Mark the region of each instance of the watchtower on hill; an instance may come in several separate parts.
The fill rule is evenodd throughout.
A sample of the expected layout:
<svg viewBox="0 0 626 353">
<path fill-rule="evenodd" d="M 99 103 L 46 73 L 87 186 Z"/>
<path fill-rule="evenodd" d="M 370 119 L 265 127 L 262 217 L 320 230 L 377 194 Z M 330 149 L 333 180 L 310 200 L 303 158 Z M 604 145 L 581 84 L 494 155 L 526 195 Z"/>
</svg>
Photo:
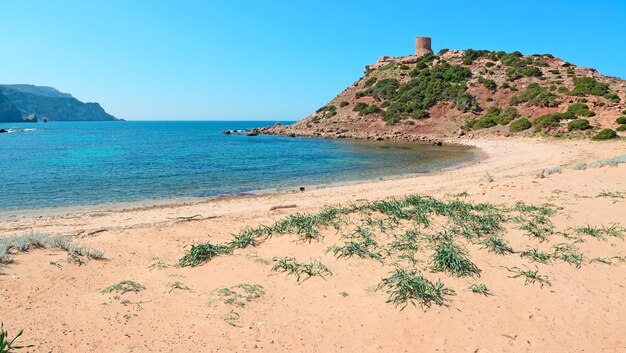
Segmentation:
<svg viewBox="0 0 626 353">
<path fill-rule="evenodd" d="M 416 45 L 415 56 L 420 57 L 427 54 L 433 54 L 433 52 L 431 46 L 431 38 L 429 37 L 423 37 L 420 36 L 416 37 Z"/>
</svg>

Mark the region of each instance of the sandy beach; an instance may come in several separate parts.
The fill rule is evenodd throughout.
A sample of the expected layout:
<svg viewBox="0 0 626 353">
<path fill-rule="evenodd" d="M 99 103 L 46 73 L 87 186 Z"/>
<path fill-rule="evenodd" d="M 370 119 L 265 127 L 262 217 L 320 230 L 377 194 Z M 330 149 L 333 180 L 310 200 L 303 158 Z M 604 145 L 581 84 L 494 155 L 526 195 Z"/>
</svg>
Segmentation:
<svg viewBox="0 0 626 353">
<path fill-rule="evenodd" d="M 66 250 L 44 248 L 15 253 L 14 262 L 4 265 L 0 281 L 0 317 L 11 334 L 24 329 L 20 343 L 33 346 L 24 352 L 333 352 L 625 352 L 626 344 L 623 329 L 626 325 L 626 262 L 618 260 L 626 255 L 626 242 L 617 236 L 568 238 L 562 235 L 578 227 L 626 227 L 626 165 L 574 168 L 578 164 L 626 155 L 626 142 L 593 142 L 585 140 L 492 139 L 466 141 L 486 154 L 480 161 L 459 169 L 393 179 L 267 194 L 140 207 L 112 207 L 47 214 L 29 213 L 0 221 L 0 237 L 33 232 L 71 236 L 78 244 L 105 252 L 102 260 L 85 259 L 81 264 L 69 261 Z M 431 270 L 426 249 L 416 266 L 431 281 L 439 279 L 456 292 L 442 305 L 397 307 L 385 301 L 390 295 L 376 286 L 394 270 L 394 263 L 357 258 L 338 258 L 325 249 L 339 243 L 341 236 L 333 229 L 323 230 L 322 240 L 302 243 L 293 235 L 277 236 L 194 267 L 175 266 L 192 243 L 226 243 L 243 228 L 272 224 L 294 213 L 316 213 L 326 207 L 345 206 L 361 202 L 403 197 L 414 194 L 445 200 L 460 198 L 465 202 L 483 202 L 508 208 L 519 201 L 535 205 L 552 204 L 557 211 L 551 218 L 556 233 L 544 243 L 531 239 L 513 222 L 501 234 L 516 252 L 504 256 L 486 251 L 477 243 L 465 243 L 470 258 L 481 270 L 480 277 L 460 277 Z M 320 259 L 333 273 L 298 283 L 293 276 L 272 272 L 272 257 L 291 256 L 302 260 Z M 537 263 L 521 257 L 518 252 L 529 247 L 550 248 L 563 243 L 574 244 L 585 257 L 580 267 L 561 261 Z M 236 291 L 240 284 L 259 285 L 263 292 L 239 305 L 226 302 L 224 287 Z M 551 281 L 551 286 L 527 283 L 507 269 L 516 268 L 537 270 Z M 139 292 L 107 293 L 103 289 L 128 279 L 144 286 Z M 469 285 L 484 282 L 492 295 L 473 294 Z M 561 166 L 562 171 L 541 177 L 542 171 Z"/>
</svg>

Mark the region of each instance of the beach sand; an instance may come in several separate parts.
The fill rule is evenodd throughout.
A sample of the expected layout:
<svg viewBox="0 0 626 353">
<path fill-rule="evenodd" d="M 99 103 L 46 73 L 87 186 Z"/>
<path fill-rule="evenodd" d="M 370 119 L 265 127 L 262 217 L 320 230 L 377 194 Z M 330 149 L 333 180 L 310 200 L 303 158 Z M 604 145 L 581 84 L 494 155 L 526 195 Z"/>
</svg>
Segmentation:
<svg viewBox="0 0 626 353">
<path fill-rule="evenodd" d="M 255 247 L 237 250 L 231 256 L 220 256 L 196 268 L 174 266 L 191 244 L 201 242 L 224 243 L 246 226 L 268 225 L 295 212 L 316 212 L 326 207 L 417 194 L 446 200 L 459 193 L 469 194 L 462 200 L 512 206 L 518 201 L 536 204 L 550 203 L 563 209 L 551 218 L 559 232 L 578 226 L 626 226 L 626 198 L 597 196 L 603 191 L 626 193 L 626 164 L 574 170 L 573 165 L 626 154 L 626 143 L 516 139 L 469 140 L 486 154 L 486 158 L 463 168 L 424 175 L 297 191 L 136 208 L 118 207 L 41 215 L 31 213 L 0 221 L 0 236 L 36 232 L 70 235 L 79 243 L 105 252 L 105 260 L 88 260 L 82 265 L 67 263 L 67 253 L 56 249 L 36 249 L 17 255 L 0 276 L 0 319 L 12 335 L 24 328 L 20 343 L 35 345 L 26 352 L 336 352 L 626 352 L 626 263 L 615 260 L 610 265 L 588 261 L 595 257 L 626 256 L 626 242 L 613 236 L 603 241 L 589 237 L 576 245 L 586 257 L 580 268 L 561 262 L 546 264 L 530 263 L 516 254 L 503 256 L 480 250 L 480 246 L 468 246 L 470 259 L 482 270 L 480 278 L 456 277 L 428 271 L 428 263 L 418 264 L 427 279 L 440 279 L 456 292 L 443 307 L 434 305 L 425 310 L 411 304 L 403 310 L 386 301 L 389 294 L 375 290 L 382 277 L 386 277 L 394 265 L 358 258 L 338 259 L 323 250 L 339 242 L 339 236 L 328 230 L 320 242 L 302 243 L 289 235 L 272 238 Z M 321 259 L 334 273 L 324 279 L 315 276 L 299 284 L 293 276 L 272 273 L 270 259 L 275 256 L 294 256 L 299 259 Z M 240 306 L 226 304 L 218 290 L 243 283 L 263 285 L 264 294 Z M 526 266 L 548 277 L 553 285 L 524 284 L 524 278 L 514 278 L 505 267 Z M 102 294 L 100 290 L 123 280 L 134 280 L 146 288 L 138 293 Z M 509 225 L 503 235 L 517 251 L 531 244 L 523 231 Z M 466 289 L 473 283 L 485 283 L 493 295 L 483 297 Z M 541 170 L 564 165 L 563 171 L 540 178 Z M 269 211 L 272 206 L 293 204 L 298 207 Z M 191 290 L 173 289 L 168 284 L 177 282 Z M 164 268 L 149 268 L 158 261 L 171 265 Z M 550 246 L 564 240 L 555 237 Z"/>
</svg>

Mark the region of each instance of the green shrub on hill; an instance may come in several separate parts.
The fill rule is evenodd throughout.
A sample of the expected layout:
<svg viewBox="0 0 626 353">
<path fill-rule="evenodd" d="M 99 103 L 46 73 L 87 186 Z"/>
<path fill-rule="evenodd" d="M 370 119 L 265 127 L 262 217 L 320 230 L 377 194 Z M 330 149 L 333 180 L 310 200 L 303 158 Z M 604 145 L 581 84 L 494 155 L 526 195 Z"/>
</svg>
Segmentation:
<svg viewBox="0 0 626 353">
<path fill-rule="evenodd" d="M 557 113 L 552 114 L 548 114 L 541 116 L 534 121 L 533 125 L 536 132 L 544 130 L 551 128 L 556 128 L 560 126 L 559 122 L 561 118 L 561 114 Z"/>
<path fill-rule="evenodd" d="M 615 93 L 609 93 L 602 96 L 613 103 L 617 103 L 621 101 L 620 100 L 619 96 Z"/>
<path fill-rule="evenodd" d="M 341 101 L 339 105 L 340 105 L 341 109 L 342 108 L 346 106 L 349 105 L 349 102 L 344 100 L 342 101 Z"/>
<path fill-rule="evenodd" d="M 353 111 L 358 112 L 362 111 L 363 109 L 367 108 L 368 104 L 361 102 L 357 102 L 353 108 Z"/>
<path fill-rule="evenodd" d="M 626 124 L 622 124 L 624 125 L 621 125 L 615 130 L 621 132 L 623 131 L 626 131 Z"/>
<path fill-rule="evenodd" d="M 542 71 L 538 68 L 534 66 L 516 66 L 507 68 L 506 73 L 507 80 L 513 81 L 522 77 L 543 77 Z"/>
<path fill-rule="evenodd" d="M 479 119 L 474 122 L 472 127 L 475 128 L 489 128 L 498 125 L 498 123 L 496 119 L 498 116 L 489 112 L 488 113 L 484 115 Z"/>
<path fill-rule="evenodd" d="M 574 87 L 570 93 L 571 95 L 576 96 L 584 96 L 589 94 L 596 96 L 603 96 L 609 93 L 609 88 L 608 84 L 601 83 L 597 82 L 594 78 L 590 77 L 581 77 L 579 78 L 574 78 Z"/>
<path fill-rule="evenodd" d="M 386 78 L 381 80 L 374 86 L 368 90 L 369 94 L 378 100 L 385 100 L 391 98 L 395 93 L 400 86 L 399 82 L 393 78 Z"/>
<path fill-rule="evenodd" d="M 613 130 L 608 128 L 605 128 L 596 134 L 593 138 L 593 140 L 604 140 L 613 139 L 618 137 L 617 133 Z"/>
<path fill-rule="evenodd" d="M 355 106 L 353 110 L 359 113 L 360 117 L 365 115 L 381 113 L 382 111 L 380 107 L 375 104 L 372 104 L 368 105 L 364 103 L 360 102 L 355 105 Z"/>
<path fill-rule="evenodd" d="M 576 119 L 568 123 L 568 129 L 569 131 L 582 130 L 587 130 L 592 128 L 587 119 Z"/>
<path fill-rule="evenodd" d="M 390 100 L 387 109 L 382 113 L 384 121 L 390 124 L 394 124 L 406 118 L 411 117 L 418 119 L 428 117 L 427 111 L 438 102 L 451 102 L 453 106 L 464 112 L 480 110 L 475 98 L 466 92 L 466 82 L 471 76 L 470 69 L 457 65 L 452 65 L 446 62 L 440 62 L 431 67 L 429 63 L 435 58 L 432 54 L 420 58 L 415 68 L 410 73 L 411 79 L 403 84 L 398 84 L 395 79 L 382 80 L 371 88 L 378 98 Z"/>
<path fill-rule="evenodd" d="M 493 91 L 497 90 L 498 86 L 497 86 L 496 82 L 490 79 L 486 79 L 482 81 L 483 86 L 492 91 Z"/>
<path fill-rule="evenodd" d="M 481 57 L 485 56 L 491 52 L 487 50 L 479 50 L 467 49 L 463 54 L 463 64 L 467 65 L 471 65 L 475 60 Z"/>
<path fill-rule="evenodd" d="M 522 118 L 516 120 L 511 123 L 509 127 L 509 131 L 513 133 L 520 132 L 531 128 L 532 125 L 530 121 L 526 118 Z"/>
<path fill-rule="evenodd" d="M 368 104 L 361 102 L 359 102 L 354 105 L 353 111 L 358 112 L 360 116 L 362 116 L 370 114 L 374 114 L 382 112 L 382 111 L 379 106 L 375 105 L 377 104 L 372 104 L 368 105 Z"/>
<path fill-rule="evenodd" d="M 537 83 L 530 83 L 527 87 L 520 95 L 513 96 L 510 101 L 510 105 L 515 105 L 526 102 L 530 105 L 533 105 L 547 107 L 553 107 L 558 106 L 560 102 L 558 101 L 557 96 L 552 93 L 548 92 L 547 88 L 542 87 Z"/>
<path fill-rule="evenodd" d="M 626 116 L 621 116 L 623 117 L 620 117 L 616 119 L 616 123 L 621 124 L 626 124 Z"/>
<path fill-rule="evenodd" d="M 377 81 L 377 77 L 371 77 L 367 79 L 364 84 L 364 87 L 371 87 Z"/>
<path fill-rule="evenodd" d="M 566 94 L 569 95 L 570 91 L 564 86 L 560 86 L 559 88 L 558 86 L 557 92 L 562 94 Z"/>
<path fill-rule="evenodd" d="M 509 124 L 512 120 L 518 117 L 519 115 L 516 109 L 512 107 L 509 107 L 503 110 L 496 107 L 491 107 L 480 119 L 473 121 L 471 127 L 476 128 L 489 128 L 498 125 L 505 125 Z"/>
<path fill-rule="evenodd" d="M 592 111 L 590 111 L 587 105 L 583 103 L 573 103 L 575 104 L 571 104 L 568 108 L 568 112 L 570 112 L 580 117 L 588 117 L 595 116 L 595 113 Z"/>
</svg>

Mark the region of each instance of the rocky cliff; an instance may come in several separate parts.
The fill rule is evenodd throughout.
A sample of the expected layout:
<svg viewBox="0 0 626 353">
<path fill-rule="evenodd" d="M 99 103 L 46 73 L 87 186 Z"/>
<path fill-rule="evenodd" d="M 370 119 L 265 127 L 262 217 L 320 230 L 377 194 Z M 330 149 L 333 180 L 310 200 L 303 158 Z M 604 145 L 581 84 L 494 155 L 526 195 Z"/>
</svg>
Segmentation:
<svg viewBox="0 0 626 353">
<path fill-rule="evenodd" d="M 17 109 L 25 119 L 46 119 L 52 121 L 112 121 L 119 120 L 105 111 L 98 103 L 84 103 L 71 96 L 70 94 L 60 92 L 54 88 L 29 85 L 0 85 L 0 90 Z"/>
<path fill-rule="evenodd" d="M 466 50 L 443 50 L 436 54 L 395 58 L 383 57 L 375 64 L 366 66 L 365 75 L 326 104 L 301 121 L 289 126 L 277 126 L 261 129 L 262 133 L 298 136 L 368 139 L 390 139 L 427 140 L 458 136 L 470 137 L 485 135 L 543 135 L 573 137 L 593 137 L 604 128 L 624 132 L 626 125 L 617 122 L 626 120 L 620 116 L 626 115 L 626 80 L 604 76 L 593 69 L 580 67 L 549 55 L 523 55 L 518 52 L 509 53 L 470 49 Z"/>
<path fill-rule="evenodd" d="M 0 91 L 0 122 L 23 122 L 22 115 L 20 112 L 10 100 Z"/>
</svg>

